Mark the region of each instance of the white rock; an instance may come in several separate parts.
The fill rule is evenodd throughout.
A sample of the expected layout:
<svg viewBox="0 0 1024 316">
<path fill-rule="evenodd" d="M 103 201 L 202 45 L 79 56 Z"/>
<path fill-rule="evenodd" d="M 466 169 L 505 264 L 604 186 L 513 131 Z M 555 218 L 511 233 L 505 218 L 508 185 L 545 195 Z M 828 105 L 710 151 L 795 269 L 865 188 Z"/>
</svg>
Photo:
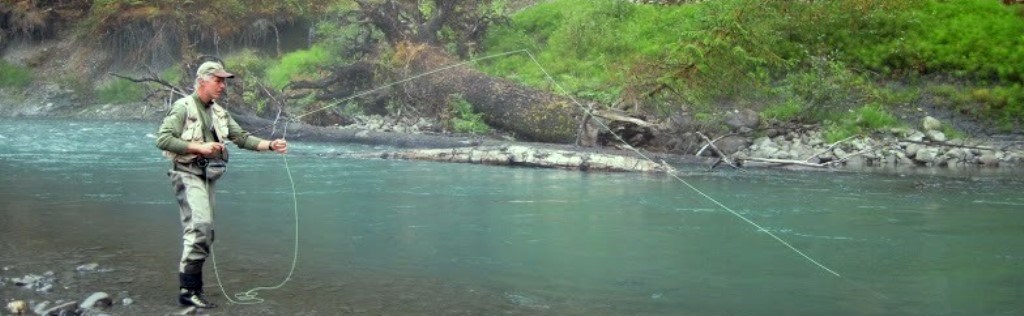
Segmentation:
<svg viewBox="0 0 1024 316">
<path fill-rule="evenodd" d="M 99 308 L 103 308 L 108 307 L 112 305 L 112 300 L 108 293 L 102 292 L 95 292 L 87 298 L 81 303 L 80 307 L 87 309 Z"/>
<path fill-rule="evenodd" d="M 941 128 L 941 122 L 933 117 L 929 116 L 926 116 L 922 121 L 922 126 L 925 131 L 928 131 L 937 130 Z"/>
<path fill-rule="evenodd" d="M 932 163 L 936 162 L 936 159 L 939 155 L 939 150 L 936 148 L 924 148 L 919 150 L 915 156 L 914 160 L 925 163 Z"/>
<path fill-rule="evenodd" d="M 906 140 L 913 142 L 920 142 L 924 140 L 925 135 L 919 131 L 914 130 L 911 134 L 906 137 Z"/>
<path fill-rule="evenodd" d="M 928 130 L 927 133 L 928 138 L 934 141 L 939 142 L 945 142 L 947 138 L 946 138 L 945 134 L 940 131 L 934 130 Z"/>
</svg>

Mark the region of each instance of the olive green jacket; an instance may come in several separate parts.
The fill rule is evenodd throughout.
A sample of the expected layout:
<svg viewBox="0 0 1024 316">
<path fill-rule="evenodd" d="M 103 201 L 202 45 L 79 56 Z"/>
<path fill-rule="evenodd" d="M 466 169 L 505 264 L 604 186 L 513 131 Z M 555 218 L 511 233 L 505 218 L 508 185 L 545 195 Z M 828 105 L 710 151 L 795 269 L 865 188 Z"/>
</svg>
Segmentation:
<svg viewBox="0 0 1024 316">
<path fill-rule="evenodd" d="M 204 106 L 195 93 L 176 101 L 158 129 L 156 146 L 163 151 L 165 156 L 179 162 L 189 162 L 196 157 L 186 151 L 189 142 L 208 142 L 217 141 L 223 143 L 230 140 L 243 149 L 256 150 L 262 139 L 251 135 L 240 127 L 225 109 L 215 102 Z"/>
</svg>

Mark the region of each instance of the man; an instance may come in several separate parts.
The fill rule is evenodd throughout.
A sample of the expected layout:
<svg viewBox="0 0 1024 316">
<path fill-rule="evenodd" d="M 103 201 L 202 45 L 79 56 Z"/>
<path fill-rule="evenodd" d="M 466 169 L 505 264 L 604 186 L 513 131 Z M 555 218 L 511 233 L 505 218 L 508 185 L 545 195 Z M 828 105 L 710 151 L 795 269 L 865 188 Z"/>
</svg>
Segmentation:
<svg viewBox="0 0 1024 316">
<path fill-rule="evenodd" d="M 215 102 L 225 91 L 225 80 L 235 76 L 225 71 L 221 63 L 211 61 L 201 64 L 196 73 L 195 92 L 176 101 L 158 131 L 156 144 L 172 162 L 172 167 L 168 172 L 179 204 L 184 244 L 179 269 L 180 289 L 178 299 L 180 304 L 202 308 L 212 308 L 216 305 L 207 300 L 203 293 L 202 266 L 210 252 L 210 246 L 214 240 L 213 211 L 215 182 L 224 173 L 228 159 L 228 152 L 225 143 L 228 139 L 243 149 L 259 151 L 275 151 L 282 154 L 287 152 L 287 143 L 282 139 L 267 141 L 251 135 L 242 129 L 226 110 Z"/>
</svg>

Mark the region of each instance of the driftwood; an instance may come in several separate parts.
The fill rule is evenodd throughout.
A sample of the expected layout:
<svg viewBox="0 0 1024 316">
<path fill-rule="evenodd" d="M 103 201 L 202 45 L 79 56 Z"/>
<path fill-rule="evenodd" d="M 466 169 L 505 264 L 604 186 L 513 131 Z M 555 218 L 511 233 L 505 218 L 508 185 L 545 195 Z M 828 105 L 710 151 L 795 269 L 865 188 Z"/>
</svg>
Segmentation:
<svg viewBox="0 0 1024 316">
<path fill-rule="evenodd" d="M 714 142 L 729 135 L 724 135 L 712 140 L 702 133 L 698 132 L 697 133 L 707 144 L 699 150 L 696 154 L 696 156 L 700 156 L 704 150 L 709 148 L 720 158 L 717 162 L 710 167 L 712 169 L 722 162 L 724 162 L 733 168 L 738 170 L 738 166 L 729 160 L 728 155 L 718 149 Z"/>
<path fill-rule="evenodd" d="M 592 111 L 589 114 L 606 119 L 614 121 L 621 121 L 631 123 L 643 127 L 651 128 L 659 126 L 656 124 L 650 123 L 640 119 L 628 116 L 628 115 L 617 113 L 614 111 L 596 109 Z"/>
<path fill-rule="evenodd" d="M 406 159 L 510 166 L 518 166 L 589 171 L 640 172 L 663 173 L 672 171 L 668 164 L 660 164 L 644 159 L 626 156 L 541 148 L 519 145 L 502 145 L 500 146 L 487 146 L 435 149 L 424 149 L 398 152 L 382 153 L 380 157 L 386 159 Z"/>
<path fill-rule="evenodd" d="M 145 83 L 149 82 L 157 84 L 164 87 L 166 91 L 170 92 L 171 96 L 176 95 L 186 96 L 189 93 L 184 89 L 162 79 L 151 69 L 147 67 L 148 77 L 144 77 L 138 78 L 116 73 L 109 73 L 109 75 L 130 81 L 136 83 Z"/>
</svg>

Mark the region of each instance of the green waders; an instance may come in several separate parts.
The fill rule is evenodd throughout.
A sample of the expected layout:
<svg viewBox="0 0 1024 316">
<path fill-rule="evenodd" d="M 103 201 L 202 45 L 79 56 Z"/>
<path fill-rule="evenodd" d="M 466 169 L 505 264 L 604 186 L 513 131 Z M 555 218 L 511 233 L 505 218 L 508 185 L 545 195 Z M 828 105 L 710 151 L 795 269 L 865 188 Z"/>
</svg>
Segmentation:
<svg viewBox="0 0 1024 316">
<path fill-rule="evenodd" d="M 213 207 L 215 201 L 214 194 L 215 181 L 225 172 L 226 164 L 219 160 L 208 160 L 198 157 L 197 162 L 187 164 L 175 162 L 172 169 L 168 173 L 179 204 L 180 216 L 183 232 L 183 248 L 181 260 L 179 266 L 179 274 L 181 285 L 180 303 L 200 307 L 214 307 L 202 295 L 203 289 L 202 270 L 204 262 L 210 254 L 211 246 L 214 240 Z"/>
</svg>

